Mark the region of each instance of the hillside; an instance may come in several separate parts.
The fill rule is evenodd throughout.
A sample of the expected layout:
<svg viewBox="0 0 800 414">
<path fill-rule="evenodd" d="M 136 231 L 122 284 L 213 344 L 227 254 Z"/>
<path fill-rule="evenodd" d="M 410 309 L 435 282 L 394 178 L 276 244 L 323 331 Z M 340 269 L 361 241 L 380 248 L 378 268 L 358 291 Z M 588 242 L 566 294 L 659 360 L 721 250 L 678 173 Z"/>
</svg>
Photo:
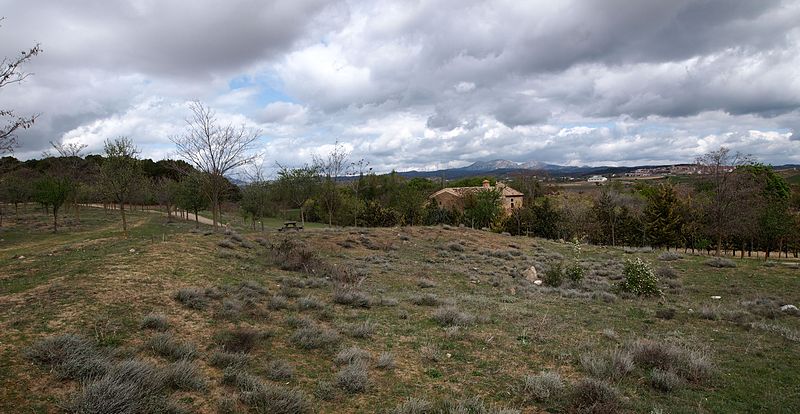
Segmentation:
<svg viewBox="0 0 800 414">
<path fill-rule="evenodd" d="M 800 412 L 800 371 L 794 368 L 800 355 L 800 316 L 779 310 L 784 303 L 800 304 L 800 269 L 795 263 L 736 259 L 731 269 L 705 266 L 708 257 L 590 246 L 574 250 L 570 244 L 449 227 L 313 229 L 291 234 L 250 232 L 242 228 L 229 235 L 194 229 L 194 223 L 169 223 L 159 214 L 131 212 L 131 237 L 121 238 L 116 214 L 85 208 L 80 225 L 67 217 L 62 233 L 50 234 L 49 218 L 31 206 L 5 221 L 0 240 L 0 413 L 53 412 L 113 402 L 138 404 L 150 410 L 168 403 L 170 412 L 437 412 L 498 412 L 502 408 L 525 412 Z M 638 257 L 656 268 L 663 297 L 641 298 L 615 292 L 626 259 Z M 580 282 L 565 281 L 561 287 L 539 286 L 526 279 L 524 271 L 535 265 L 539 276 L 560 261 L 579 264 L 587 276 Z M 112 386 L 122 381 L 131 387 L 123 391 Z"/>
</svg>

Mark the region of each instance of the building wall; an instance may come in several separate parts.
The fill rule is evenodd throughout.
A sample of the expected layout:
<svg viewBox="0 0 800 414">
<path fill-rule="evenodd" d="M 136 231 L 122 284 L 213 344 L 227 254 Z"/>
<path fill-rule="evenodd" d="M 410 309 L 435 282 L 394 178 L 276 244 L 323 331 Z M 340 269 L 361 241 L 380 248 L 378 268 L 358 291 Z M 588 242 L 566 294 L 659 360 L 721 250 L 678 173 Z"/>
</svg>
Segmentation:
<svg viewBox="0 0 800 414">
<path fill-rule="evenodd" d="M 513 209 L 520 208 L 523 206 L 523 196 L 503 196 L 501 199 L 503 209 L 504 209 L 507 214 L 510 214 Z"/>
</svg>

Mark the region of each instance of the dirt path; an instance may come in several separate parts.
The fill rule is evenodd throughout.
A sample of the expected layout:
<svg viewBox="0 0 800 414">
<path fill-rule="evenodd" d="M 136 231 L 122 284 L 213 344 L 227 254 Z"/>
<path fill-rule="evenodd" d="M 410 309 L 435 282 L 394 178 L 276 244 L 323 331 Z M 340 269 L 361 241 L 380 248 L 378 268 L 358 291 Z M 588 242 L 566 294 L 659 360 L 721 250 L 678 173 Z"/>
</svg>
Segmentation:
<svg viewBox="0 0 800 414">
<path fill-rule="evenodd" d="M 200 223 L 208 225 L 213 225 L 213 220 L 203 216 L 198 215 L 196 220 Z M 141 211 L 166 215 L 164 211 L 159 210 L 147 209 L 144 210 L 138 209 L 129 210 L 127 211 Z M 97 208 L 104 208 L 104 206 L 100 204 L 83 204 L 82 206 Z M 188 213 L 186 221 L 195 222 L 194 214 Z M 173 215 L 173 217 L 177 219 L 181 219 L 181 215 Z M 115 208 L 110 208 L 113 210 L 118 210 Z"/>
</svg>

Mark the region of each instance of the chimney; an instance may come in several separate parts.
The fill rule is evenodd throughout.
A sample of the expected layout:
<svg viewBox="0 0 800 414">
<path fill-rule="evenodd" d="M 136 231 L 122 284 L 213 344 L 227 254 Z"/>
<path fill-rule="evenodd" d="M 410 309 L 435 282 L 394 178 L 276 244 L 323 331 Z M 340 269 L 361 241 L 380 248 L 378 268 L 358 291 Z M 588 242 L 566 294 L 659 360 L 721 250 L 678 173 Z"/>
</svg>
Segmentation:
<svg viewBox="0 0 800 414">
<path fill-rule="evenodd" d="M 482 187 L 486 189 L 490 188 L 490 184 L 489 180 L 483 180 L 482 185 L 484 186 Z"/>
</svg>

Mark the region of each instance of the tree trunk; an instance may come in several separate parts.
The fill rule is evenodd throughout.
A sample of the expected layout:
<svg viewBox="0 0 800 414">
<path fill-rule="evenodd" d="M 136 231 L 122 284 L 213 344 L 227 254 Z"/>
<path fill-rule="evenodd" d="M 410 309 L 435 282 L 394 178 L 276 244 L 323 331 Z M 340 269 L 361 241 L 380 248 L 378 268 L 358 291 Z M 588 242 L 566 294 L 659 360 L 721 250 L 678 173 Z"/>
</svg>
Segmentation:
<svg viewBox="0 0 800 414">
<path fill-rule="evenodd" d="M 58 209 L 54 207 L 53 209 L 54 225 L 54 233 L 57 233 L 58 229 L 58 221 L 57 219 Z"/>
<path fill-rule="evenodd" d="M 194 210 L 195 218 L 195 228 L 199 228 L 199 223 L 198 210 L 196 209 Z"/>
<path fill-rule="evenodd" d="M 125 212 L 124 207 L 124 203 L 120 203 L 120 209 L 123 226 L 123 231 L 125 239 L 126 238 L 128 237 L 127 224 Z"/>
<path fill-rule="evenodd" d="M 304 226 L 304 213 L 302 205 L 301 205 L 300 209 L 301 225 L 303 228 Z"/>
<path fill-rule="evenodd" d="M 716 257 L 720 257 L 721 253 L 722 245 L 722 236 L 721 234 L 717 237 L 716 256 Z"/>
</svg>

